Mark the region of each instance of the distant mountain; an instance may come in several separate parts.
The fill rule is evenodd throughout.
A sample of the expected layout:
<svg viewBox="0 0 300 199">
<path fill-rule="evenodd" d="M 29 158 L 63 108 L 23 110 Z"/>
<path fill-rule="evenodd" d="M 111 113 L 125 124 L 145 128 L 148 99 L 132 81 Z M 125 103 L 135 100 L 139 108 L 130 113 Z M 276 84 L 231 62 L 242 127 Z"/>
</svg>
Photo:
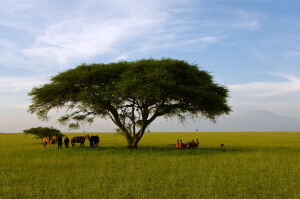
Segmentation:
<svg viewBox="0 0 300 199">
<path fill-rule="evenodd" d="M 298 119 L 293 118 L 279 115 L 271 112 L 265 111 L 251 111 L 253 112 L 249 112 L 234 116 L 226 118 L 220 120 L 220 127 L 223 126 L 224 128 L 228 128 L 233 130 L 234 131 L 300 131 L 300 120 Z"/>
<path fill-rule="evenodd" d="M 270 118 L 274 119 L 291 120 L 297 120 L 297 119 L 290 117 L 280 115 L 267 111 L 263 111 L 259 110 L 261 111 L 253 111 L 244 113 L 236 116 L 236 117 L 245 118 L 262 118 L 266 119 L 267 118 L 272 119 Z"/>
<path fill-rule="evenodd" d="M 300 119 L 293 118 L 280 115 L 267 111 L 251 111 L 239 115 L 229 116 L 218 119 L 216 123 L 213 123 L 206 120 L 201 120 L 196 122 L 192 122 L 182 125 L 177 119 L 167 122 L 163 122 L 163 121 L 155 123 L 150 127 L 150 131 L 196 131 L 197 128 L 200 131 L 214 131 L 212 132 L 221 131 L 300 131 Z"/>
</svg>

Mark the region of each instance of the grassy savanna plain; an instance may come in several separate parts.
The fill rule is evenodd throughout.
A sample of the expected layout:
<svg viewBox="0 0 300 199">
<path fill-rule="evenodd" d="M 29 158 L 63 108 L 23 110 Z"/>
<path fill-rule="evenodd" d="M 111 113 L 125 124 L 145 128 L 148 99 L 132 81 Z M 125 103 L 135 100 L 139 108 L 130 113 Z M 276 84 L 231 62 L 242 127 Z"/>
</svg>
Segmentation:
<svg viewBox="0 0 300 199">
<path fill-rule="evenodd" d="M 57 149 L 57 145 L 53 148 L 43 148 L 41 141 L 22 134 L 0 134 L 0 148 L 1 152 L 0 167 L 0 198 L 300 198 L 300 133 L 294 132 L 276 132 L 248 133 L 146 133 L 140 142 L 137 150 L 127 150 L 124 137 L 110 133 L 97 133 L 100 137 L 100 148 L 90 148 L 87 140 L 83 149 L 78 147 Z M 188 140 L 199 138 L 200 144 L 198 149 L 191 150 L 175 148 L 176 139 Z M 69 137 L 88 134 L 77 134 L 65 133 Z M 226 144 L 224 149 L 218 148 L 221 143 Z M 96 135 L 96 133 L 89 133 L 89 135 Z"/>
</svg>

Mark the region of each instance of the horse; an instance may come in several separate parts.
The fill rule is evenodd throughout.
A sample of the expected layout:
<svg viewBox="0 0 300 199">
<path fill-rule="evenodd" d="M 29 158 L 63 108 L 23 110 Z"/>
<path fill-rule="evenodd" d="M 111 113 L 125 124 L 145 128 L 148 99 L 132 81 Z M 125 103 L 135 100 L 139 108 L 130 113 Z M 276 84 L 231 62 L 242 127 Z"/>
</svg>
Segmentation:
<svg viewBox="0 0 300 199">
<path fill-rule="evenodd" d="M 50 137 L 46 137 L 42 139 L 43 144 L 44 148 L 45 148 L 48 143 L 49 143 Z"/>
<path fill-rule="evenodd" d="M 84 135 L 86 136 L 81 136 L 73 137 L 71 140 L 72 147 L 74 147 L 75 143 L 80 143 L 80 147 L 83 146 L 84 148 L 84 144 L 85 140 L 89 138 L 89 135 Z"/>
<path fill-rule="evenodd" d="M 98 147 L 99 142 L 100 138 L 99 139 L 98 135 L 94 136 L 89 137 L 90 145 L 90 147 L 96 147 L 94 146 Z"/>
<path fill-rule="evenodd" d="M 98 147 L 100 139 L 97 134 L 94 138 L 94 143 L 92 144 L 96 147 Z"/>
<path fill-rule="evenodd" d="M 50 148 L 52 145 L 52 148 L 54 148 L 54 144 L 55 144 L 57 137 L 56 139 L 56 135 L 52 136 L 51 135 L 50 144 Z"/>
<path fill-rule="evenodd" d="M 56 135 L 49 137 L 47 137 L 43 138 L 42 142 L 43 140 L 43 144 L 44 148 L 45 148 L 47 144 L 50 144 L 50 148 L 52 146 L 53 149 L 54 147 L 54 146 L 56 139 Z"/>
</svg>

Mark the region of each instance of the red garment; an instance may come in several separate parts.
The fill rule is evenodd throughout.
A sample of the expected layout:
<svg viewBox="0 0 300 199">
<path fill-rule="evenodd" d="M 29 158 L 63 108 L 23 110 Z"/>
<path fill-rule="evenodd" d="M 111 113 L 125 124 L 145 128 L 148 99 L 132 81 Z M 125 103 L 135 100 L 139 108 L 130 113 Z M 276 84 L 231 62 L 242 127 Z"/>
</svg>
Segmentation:
<svg viewBox="0 0 300 199">
<path fill-rule="evenodd" d="M 179 147 L 179 143 L 177 141 L 176 146 L 177 149 Z"/>
<path fill-rule="evenodd" d="M 179 146 L 177 147 L 181 148 L 181 142 L 179 142 Z"/>
</svg>

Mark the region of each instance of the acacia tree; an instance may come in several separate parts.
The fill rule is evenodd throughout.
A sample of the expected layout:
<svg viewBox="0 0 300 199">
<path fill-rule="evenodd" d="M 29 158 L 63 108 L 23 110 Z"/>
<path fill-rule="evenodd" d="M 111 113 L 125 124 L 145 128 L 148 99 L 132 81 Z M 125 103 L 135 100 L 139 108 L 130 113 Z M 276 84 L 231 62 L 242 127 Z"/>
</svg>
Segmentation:
<svg viewBox="0 0 300 199">
<path fill-rule="evenodd" d="M 69 124 L 69 128 L 78 128 L 80 124 L 87 122 L 92 123 L 96 117 L 105 118 L 110 118 L 115 124 L 126 139 L 128 144 L 128 148 L 136 148 L 146 129 L 155 119 L 162 116 L 167 117 L 177 117 L 184 121 L 187 117 L 191 117 L 195 118 L 202 117 L 215 121 L 215 118 L 223 114 L 228 114 L 231 110 L 227 103 L 228 91 L 226 87 L 218 84 L 213 81 L 213 77 L 207 72 L 198 68 L 196 64 L 190 64 L 184 61 L 169 59 L 143 59 L 130 62 L 122 61 L 116 63 L 102 64 L 83 64 L 52 77 L 49 82 L 39 87 L 34 87 L 29 94 L 32 98 L 32 103 L 29 107 L 29 112 L 37 114 L 40 119 L 48 120 L 48 112 L 52 109 L 64 109 L 66 114 L 58 119 L 61 124 Z"/>
<path fill-rule="evenodd" d="M 42 139 L 46 137 L 55 136 L 53 135 L 60 136 L 65 136 L 60 132 L 61 131 L 52 127 L 48 128 L 50 127 L 35 127 L 37 128 L 32 128 L 24 130 L 24 134 L 30 134 L 35 135 L 35 138 L 38 139 Z"/>
</svg>

